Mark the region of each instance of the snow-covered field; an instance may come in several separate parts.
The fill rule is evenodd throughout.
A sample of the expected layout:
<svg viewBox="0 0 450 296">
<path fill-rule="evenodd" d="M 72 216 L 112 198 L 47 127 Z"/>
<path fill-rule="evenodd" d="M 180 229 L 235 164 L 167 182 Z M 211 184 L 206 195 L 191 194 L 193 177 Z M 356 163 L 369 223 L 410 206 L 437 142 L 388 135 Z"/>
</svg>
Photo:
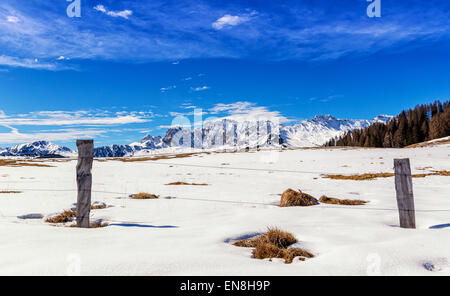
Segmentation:
<svg viewBox="0 0 450 296">
<path fill-rule="evenodd" d="M 338 180 L 325 179 L 320 174 L 359 174 L 369 172 L 393 172 L 393 158 L 410 157 L 413 173 L 430 172 L 434 170 L 450 170 L 450 144 L 430 147 L 409 149 L 302 149 L 298 150 L 200 154 L 192 157 L 140 162 L 95 161 L 93 171 L 93 201 L 102 201 L 114 207 L 91 212 L 93 219 L 103 218 L 111 223 L 105 228 L 85 229 L 53 226 L 41 220 L 21 220 L 17 216 L 32 213 L 50 214 L 70 208 L 76 200 L 75 160 L 66 162 L 45 162 L 55 167 L 0 167 L 0 190 L 22 190 L 21 194 L 0 194 L 0 274 L 39 275 L 73 275 L 348 275 L 450 275 L 450 176 L 431 176 L 413 179 L 415 199 L 417 230 L 400 229 L 399 225 L 393 177 L 366 181 Z M 315 258 L 285 264 L 281 259 L 261 260 L 251 258 L 251 249 L 235 247 L 230 243 L 242 236 L 264 232 L 268 226 L 277 226 L 296 235 L 299 240 L 297 244 L 315 254 Z M 318 198 L 323 194 L 340 198 L 363 199 L 371 202 L 363 206 L 344 206 L 320 204 L 316 206 L 281 208 L 277 206 L 282 192 L 288 188 L 299 189 Z M 159 200 L 131 200 L 127 195 L 143 191 L 160 195 Z M 168 186 L 164 184 L 176 181 L 206 183 L 210 186 Z"/>
</svg>

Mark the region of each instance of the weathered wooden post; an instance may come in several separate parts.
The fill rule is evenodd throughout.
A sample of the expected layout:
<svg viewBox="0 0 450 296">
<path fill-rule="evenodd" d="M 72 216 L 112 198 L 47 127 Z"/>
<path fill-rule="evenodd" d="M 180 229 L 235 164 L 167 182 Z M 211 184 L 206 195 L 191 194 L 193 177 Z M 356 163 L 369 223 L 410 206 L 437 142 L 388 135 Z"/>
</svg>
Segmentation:
<svg viewBox="0 0 450 296">
<path fill-rule="evenodd" d="M 90 223 L 89 214 L 90 216 L 91 200 L 92 176 L 91 171 L 93 162 L 94 146 L 93 140 L 77 140 L 76 144 L 78 149 L 77 177 L 78 194 L 77 199 L 76 216 L 77 226 L 84 228 L 89 228 Z"/>
<path fill-rule="evenodd" d="M 410 163 L 409 159 L 394 159 L 395 179 L 395 184 L 400 223 L 400 228 L 416 228 L 415 221 L 415 213 L 413 191 L 411 172 Z"/>
</svg>

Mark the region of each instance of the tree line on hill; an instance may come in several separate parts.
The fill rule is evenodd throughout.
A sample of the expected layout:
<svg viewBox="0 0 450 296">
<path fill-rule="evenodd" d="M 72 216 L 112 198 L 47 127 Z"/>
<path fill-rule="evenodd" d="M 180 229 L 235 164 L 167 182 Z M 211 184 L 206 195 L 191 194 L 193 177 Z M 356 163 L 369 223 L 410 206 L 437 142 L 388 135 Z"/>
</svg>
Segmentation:
<svg viewBox="0 0 450 296">
<path fill-rule="evenodd" d="M 399 148 L 429 140 L 450 136 L 450 101 L 443 102 L 435 101 L 435 103 L 418 105 L 413 109 L 403 111 L 397 116 L 386 123 L 376 123 L 366 128 L 351 131 L 339 137 L 334 138 L 325 144 L 325 146 L 348 146 L 371 147 Z"/>
</svg>

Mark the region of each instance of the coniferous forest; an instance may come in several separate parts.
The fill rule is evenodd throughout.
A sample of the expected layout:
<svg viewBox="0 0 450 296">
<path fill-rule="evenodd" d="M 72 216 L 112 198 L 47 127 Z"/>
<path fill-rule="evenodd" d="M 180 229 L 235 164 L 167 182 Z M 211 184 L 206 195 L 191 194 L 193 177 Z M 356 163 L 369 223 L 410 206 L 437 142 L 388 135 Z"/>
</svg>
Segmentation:
<svg viewBox="0 0 450 296">
<path fill-rule="evenodd" d="M 376 123 L 366 128 L 352 131 L 329 141 L 325 146 L 349 146 L 372 147 L 399 148 L 429 140 L 450 136 L 450 101 L 443 102 L 435 101 L 434 103 L 418 105 L 414 108 L 402 112 L 387 123 Z"/>
</svg>

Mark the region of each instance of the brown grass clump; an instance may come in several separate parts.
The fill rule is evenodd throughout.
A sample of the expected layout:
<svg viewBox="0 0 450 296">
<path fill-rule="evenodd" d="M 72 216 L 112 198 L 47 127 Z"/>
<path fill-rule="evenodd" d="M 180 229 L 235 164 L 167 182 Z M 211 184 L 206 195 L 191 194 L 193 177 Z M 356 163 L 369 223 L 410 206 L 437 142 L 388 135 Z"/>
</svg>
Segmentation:
<svg viewBox="0 0 450 296">
<path fill-rule="evenodd" d="M 74 210 L 65 210 L 64 212 L 60 214 L 50 218 L 46 219 L 45 222 L 50 223 L 64 223 L 69 222 L 75 219 L 76 217 L 76 211 Z"/>
<path fill-rule="evenodd" d="M 23 192 L 20 191 L 14 191 L 0 190 L 0 194 L 18 194 Z"/>
<path fill-rule="evenodd" d="M 282 197 L 281 195 L 280 207 L 301 206 L 308 206 L 317 205 L 318 203 L 317 199 L 308 194 L 304 193 L 300 191 L 296 191 L 292 189 L 287 189 L 287 190 L 283 192 Z"/>
<path fill-rule="evenodd" d="M 133 199 L 155 199 L 159 198 L 159 196 L 152 194 L 142 192 L 137 194 L 136 194 L 131 197 Z"/>
<path fill-rule="evenodd" d="M 446 176 L 450 176 L 450 171 L 440 170 L 442 171 L 433 171 L 433 173 L 429 173 L 429 175 L 435 175 Z"/>
<path fill-rule="evenodd" d="M 297 248 L 288 248 L 284 250 L 283 259 L 284 259 L 286 264 L 288 264 L 292 263 L 293 259 L 296 257 L 301 257 L 300 259 L 304 258 L 302 259 L 303 262 L 305 257 L 308 258 L 313 258 L 314 256 L 313 254 L 303 249 Z"/>
<path fill-rule="evenodd" d="M 241 247 L 255 247 L 259 244 L 263 243 L 267 243 L 272 244 L 280 248 L 287 248 L 288 246 L 297 242 L 295 236 L 290 233 L 281 230 L 277 228 L 269 228 L 265 234 L 252 238 L 235 242 L 233 245 Z"/>
<path fill-rule="evenodd" d="M 383 178 L 390 177 L 394 176 L 394 173 L 364 173 L 366 174 L 354 175 L 341 175 L 339 174 L 335 175 L 329 174 L 322 177 L 327 178 L 337 180 L 370 180 L 378 178 Z"/>
<path fill-rule="evenodd" d="M 172 182 L 164 185 L 185 185 L 202 186 L 207 186 L 210 184 L 202 183 L 191 183 L 183 182 L 177 181 L 179 182 Z"/>
<path fill-rule="evenodd" d="M 367 201 L 359 200 L 341 199 L 330 197 L 324 195 L 320 197 L 319 202 L 329 204 L 348 205 L 363 205 L 368 202 Z"/>
<path fill-rule="evenodd" d="M 272 258 L 283 258 L 287 264 L 292 263 L 293 259 L 297 256 L 311 258 L 315 256 L 309 252 L 299 248 L 287 248 L 298 241 L 295 236 L 288 232 L 283 231 L 277 228 L 269 228 L 265 234 L 252 238 L 235 242 L 233 245 L 240 247 L 253 247 L 254 249 L 252 253 L 253 258 L 259 259 Z"/>
<path fill-rule="evenodd" d="M 94 202 L 91 206 L 90 208 L 91 210 L 104 209 L 108 207 L 105 203 L 101 202 Z"/>
<path fill-rule="evenodd" d="M 0 159 L 0 166 L 19 167 L 27 166 L 34 167 L 53 167 L 53 166 L 40 163 L 26 162 L 21 161 L 13 159 Z"/>
<path fill-rule="evenodd" d="M 412 148 L 425 147 L 437 145 L 443 144 L 450 143 L 450 138 L 446 139 L 432 141 L 428 141 L 414 144 L 403 147 L 404 148 Z"/>
<path fill-rule="evenodd" d="M 378 178 L 383 178 L 392 177 L 396 175 L 393 173 L 365 173 L 367 174 L 353 175 L 325 175 L 322 177 L 337 180 L 359 180 L 357 181 L 366 180 L 370 180 Z M 440 171 L 434 171 L 430 173 L 412 174 L 412 178 L 422 178 L 428 176 L 433 176 L 437 175 L 444 176 L 450 176 L 450 171 L 442 170 Z"/>
</svg>

